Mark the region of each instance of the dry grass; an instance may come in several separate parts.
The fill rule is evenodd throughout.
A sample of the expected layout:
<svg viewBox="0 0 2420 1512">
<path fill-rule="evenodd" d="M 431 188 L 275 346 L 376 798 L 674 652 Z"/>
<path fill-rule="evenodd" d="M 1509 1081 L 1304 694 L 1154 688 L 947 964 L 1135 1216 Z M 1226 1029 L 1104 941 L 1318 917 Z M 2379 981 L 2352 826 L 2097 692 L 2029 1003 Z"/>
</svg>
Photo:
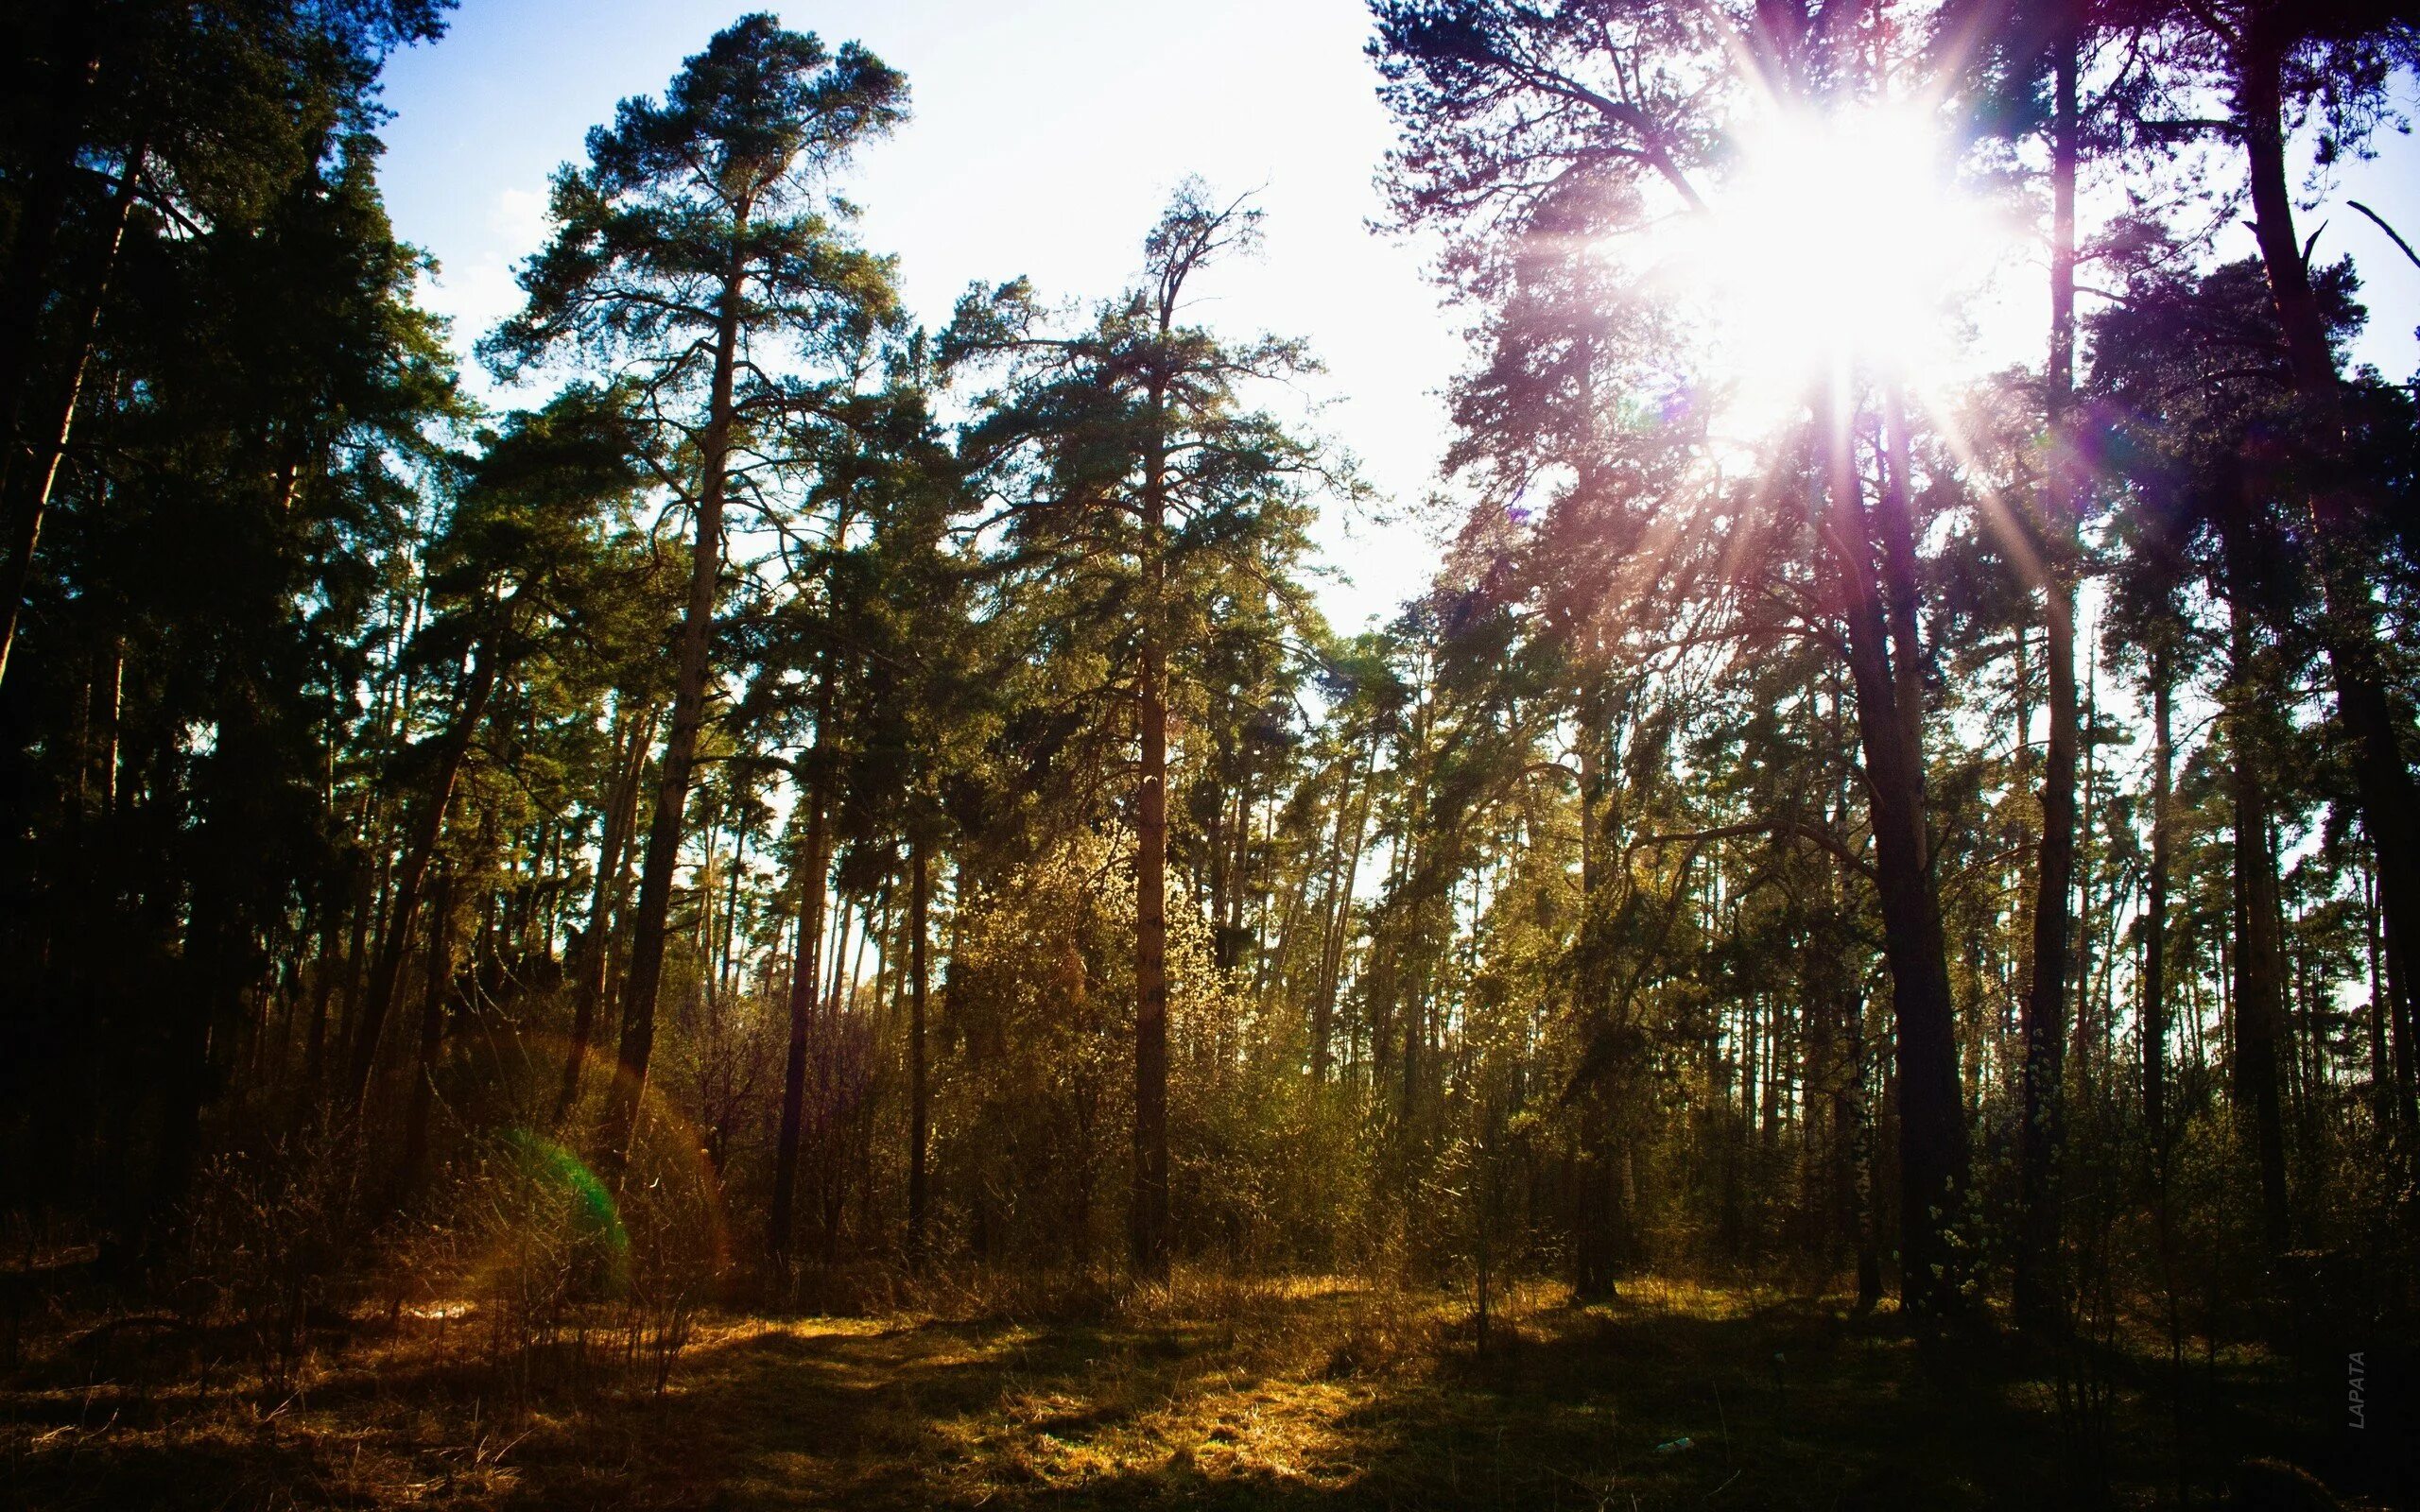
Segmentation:
<svg viewBox="0 0 2420 1512">
<path fill-rule="evenodd" d="M 872 1507 L 1195 1504 L 1241 1507 L 1960 1507 L 2058 1505 L 2054 1435 L 2038 1388 L 1997 1359 L 1927 1369 L 1887 1318 L 1859 1322 L 1827 1302 L 1671 1280 L 1642 1281 L 1613 1306 L 1574 1307 L 1554 1288 L 1522 1288 L 1502 1301 L 1484 1358 L 1476 1352 L 1465 1300 L 1326 1280 L 1262 1281 L 1187 1274 L 1171 1286 L 1125 1292 L 978 1281 L 923 1284 L 901 1312 L 869 1319 L 706 1316 L 663 1392 L 635 1373 L 557 1371 L 557 1387 L 527 1396 L 502 1390 L 472 1310 L 436 1304 L 320 1332 L 284 1388 L 216 1360 L 222 1342 L 158 1320 L 79 1330 L 47 1341 L 11 1384 L 0 1443 L 6 1501 L 30 1507 Z M 2147 1457 L 2119 1501 L 2146 1503 L 2165 1442 L 2156 1427 L 2132 1424 Z"/>
</svg>

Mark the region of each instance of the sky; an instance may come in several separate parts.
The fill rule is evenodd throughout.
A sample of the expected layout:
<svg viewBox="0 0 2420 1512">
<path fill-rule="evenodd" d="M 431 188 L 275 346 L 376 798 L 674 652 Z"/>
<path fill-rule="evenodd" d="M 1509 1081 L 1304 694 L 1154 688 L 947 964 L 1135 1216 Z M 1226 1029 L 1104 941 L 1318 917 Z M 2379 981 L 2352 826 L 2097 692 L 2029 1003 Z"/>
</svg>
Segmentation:
<svg viewBox="0 0 2420 1512">
<path fill-rule="evenodd" d="M 841 188 L 865 213 L 857 230 L 868 249 L 896 253 L 908 308 L 937 329 L 967 284 L 1027 275 L 1045 297 L 1094 301 L 1126 286 L 1139 267 L 1141 239 L 1179 179 L 1198 174 L 1219 193 L 1252 192 L 1266 215 L 1262 253 L 1212 271 L 1196 316 L 1233 337 L 1267 332 L 1307 339 L 1328 369 L 1284 402 L 1355 455 L 1377 493 L 1409 505 L 1430 493 L 1448 431 L 1442 390 L 1463 362 L 1466 313 L 1443 307 L 1424 270 L 1428 249 L 1371 232 L 1380 209 L 1373 177 L 1393 135 L 1361 49 L 1369 23 L 1362 0 L 833 0 L 780 11 L 788 26 L 861 43 L 909 77 L 914 116 L 893 138 L 868 147 Z M 546 180 L 625 95 L 660 93 L 684 59 L 742 10 L 741 0 L 463 0 L 442 43 L 399 54 L 387 69 L 386 189 L 397 233 L 438 260 L 424 301 L 451 320 L 461 352 L 517 303 L 511 268 L 543 240 Z M 2356 356 L 2402 380 L 2420 369 L 2420 271 L 2345 200 L 2358 198 L 2420 242 L 2420 146 L 2390 135 L 2377 161 L 2347 167 L 2301 223 L 2321 232 L 2316 256 L 2356 255 L 2374 317 Z M 1422 589 L 1437 553 L 1419 526 L 1330 507 L 1314 536 L 1328 572 L 1321 600 L 1336 628 L 1354 631 Z M 2250 235 L 2235 231 L 2221 245 L 2223 255 L 2249 255 Z"/>
<path fill-rule="evenodd" d="M 785 22 L 835 43 L 856 39 L 909 77 L 914 116 L 893 138 L 868 147 L 840 187 L 865 212 L 857 232 L 868 249 L 897 253 L 908 308 L 937 329 L 968 284 L 1028 276 L 1046 298 L 1102 299 L 1135 278 L 1144 236 L 1180 179 L 1194 173 L 1226 195 L 1251 191 L 1265 213 L 1263 250 L 1206 274 L 1197 316 L 1234 337 L 1268 333 L 1307 338 L 1328 370 L 1274 401 L 1352 451 L 1380 493 L 1411 502 L 1427 493 L 1447 434 L 1441 390 L 1461 361 L 1460 319 L 1442 314 L 1419 249 L 1372 233 L 1365 223 L 1380 210 L 1372 177 L 1392 135 L 1360 49 L 1367 14 L 1357 0 L 846 0 L 782 10 Z M 398 233 L 440 261 L 426 302 L 453 319 L 461 349 L 516 304 L 511 267 L 541 242 L 546 180 L 625 95 L 660 93 L 684 58 L 742 9 L 738 0 L 465 0 L 442 43 L 397 56 L 387 71 L 386 190 Z M 1322 602 L 1336 628 L 1354 631 L 1422 589 L 1436 554 L 1418 528 L 1327 507 L 1315 538 L 1328 571 Z"/>
</svg>

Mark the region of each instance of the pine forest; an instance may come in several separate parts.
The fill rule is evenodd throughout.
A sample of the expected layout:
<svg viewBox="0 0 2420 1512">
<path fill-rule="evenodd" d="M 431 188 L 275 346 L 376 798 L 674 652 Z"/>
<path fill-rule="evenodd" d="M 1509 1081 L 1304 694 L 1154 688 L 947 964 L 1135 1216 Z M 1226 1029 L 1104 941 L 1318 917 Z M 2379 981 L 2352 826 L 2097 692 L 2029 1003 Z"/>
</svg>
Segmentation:
<svg viewBox="0 0 2420 1512">
<path fill-rule="evenodd" d="M 1297 278 L 1276 194 L 1142 140 L 1157 208 L 1078 250 L 1115 277 L 1069 287 L 995 256 L 1004 230 L 890 185 L 891 154 L 946 155 L 977 120 L 908 66 L 959 26 L 1028 70 L 1103 5 L 729 15 L 688 2 L 641 89 L 571 117 L 491 319 L 458 317 L 387 190 L 397 69 L 469 90 L 474 30 L 536 0 L 19 0 L 0 37 L 0 1496 L 23 1507 L 2384 1508 L 2420 1505 L 2420 9 L 2371 0 L 1296 0 L 1337 36 L 1335 108 L 1372 122 L 1361 252 L 1418 269 L 1421 318 L 1445 335 L 1430 464 L 1339 418 L 1352 340 L 1275 320 L 1249 294 Z M 1111 91 L 1194 66 L 1103 50 L 1013 94 L 1119 146 Z M 1103 191 L 986 101 L 979 119 L 1038 224 Z M 1157 3 L 1130 21 L 1241 33 L 1278 66 L 1295 9 Z M 477 66 L 580 101 L 542 47 Z M 989 273 L 935 302 L 913 275 L 944 251 Z M 1204 142 L 1269 108 L 1239 75 Z"/>
</svg>

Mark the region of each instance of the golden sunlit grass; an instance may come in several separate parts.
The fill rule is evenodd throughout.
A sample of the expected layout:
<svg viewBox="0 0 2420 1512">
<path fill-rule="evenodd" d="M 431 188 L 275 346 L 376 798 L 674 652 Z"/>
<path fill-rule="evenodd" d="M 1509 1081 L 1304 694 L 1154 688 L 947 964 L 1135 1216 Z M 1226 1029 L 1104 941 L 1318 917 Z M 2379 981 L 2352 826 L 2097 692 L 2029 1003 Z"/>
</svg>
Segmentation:
<svg viewBox="0 0 2420 1512">
<path fill-rule="evenodd" d="M 1889 1315 L 1858 1321 L 1836 1301 L 1662 1277 L 1637 1280 L 1612 1305 L 1575 1306 L 1559 1287 L 1525 1285 L 1500 1300 L 1485 1354 L 1478 1351 L 1466 1296 L 1316 1279 L 1261 1281 L 1186 1274 L 1173 1286 L 1108 1298 L 1080 1287 L 1061 1305 L 1032 1282 L 929 1285 L 900 1313 L 864 1319 L 708 1315 L 660 1393 L 643 1374 L 597 1375 L 527 1396 L 509 1390 L 480 1347 L 477 1310 L 447 1306 L 332 1328 L 282 1388 L 252 1373 L 207 1366 L 214 1341 L 156 1335 L 145 1350 L 83 1331 L 56 1339 L 27 1362 L 8 1400 L 5 1460 L 12 1500 L 36 1507 L 883 1507 L 1059 1505 L 1668 1507 L 1671 1506 L 2029 1506 L 2053 1439 L 2048 1396 L 1991 1352 L 1927 1372 Z"/>
</svg>

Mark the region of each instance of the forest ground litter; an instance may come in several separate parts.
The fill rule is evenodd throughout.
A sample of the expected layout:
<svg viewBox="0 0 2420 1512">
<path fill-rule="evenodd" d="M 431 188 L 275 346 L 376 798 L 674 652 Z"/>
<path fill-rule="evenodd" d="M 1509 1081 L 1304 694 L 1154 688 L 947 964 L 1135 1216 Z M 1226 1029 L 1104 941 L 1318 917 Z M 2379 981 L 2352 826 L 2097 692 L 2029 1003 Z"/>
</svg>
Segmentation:
<svg viewBox="0 0 2420 1512">
<path fill-rule="evenodd" d="M 1859 1319 L 1838 1299 L 1644 1278 L 1613 1302 L 1578 1305 L 1560 1287 L 1528 1286 L 1498 1301 L 1481 1354 L 1467 1297 L 1330 1280 L 1250 1281 L 1184 1275 L 1175 1287 L 1043 1308 L 1030 1288 L 986 1311 L 979 1287 L 951 1289 L 957 1308 L 857 1318 L 708 1314 L 660 1392 L 646 1370 L 553 1376 L 547 1389 L 519 1390 L 478 1346 L 475 1309 L 421 1306 L 329 1320 L 282 1390 L 233 1358 L 232 1341 L 156 1316 L 95 1320 L 34 1340 L 5 1395 L 0 1476 L 11 1503 L 33 1508 L 558 1507 L 741 1508 L 1208 1505 L 1236 1507 L 2022 1507 L 2060 1505 L 2061 1438 L 2050 1389 L 1993 1332 L 1928 1361 L 1890 1312 Z M 2195 1394 L 2216 1388 L 2233 1407 L 2223 1419 L 2195 1415 L 2193 1459 L 2252 1444 L 2290 1455 L 2319 1414 L 2276 1361 L 2224 1352 L 2196 1365 Z M 2119 1362 L 2112 1484 L 2118 1505 L 2167 1504 L 2175 1471 L 2169 1408 L 2150 1350 Z"/>
</svg>

